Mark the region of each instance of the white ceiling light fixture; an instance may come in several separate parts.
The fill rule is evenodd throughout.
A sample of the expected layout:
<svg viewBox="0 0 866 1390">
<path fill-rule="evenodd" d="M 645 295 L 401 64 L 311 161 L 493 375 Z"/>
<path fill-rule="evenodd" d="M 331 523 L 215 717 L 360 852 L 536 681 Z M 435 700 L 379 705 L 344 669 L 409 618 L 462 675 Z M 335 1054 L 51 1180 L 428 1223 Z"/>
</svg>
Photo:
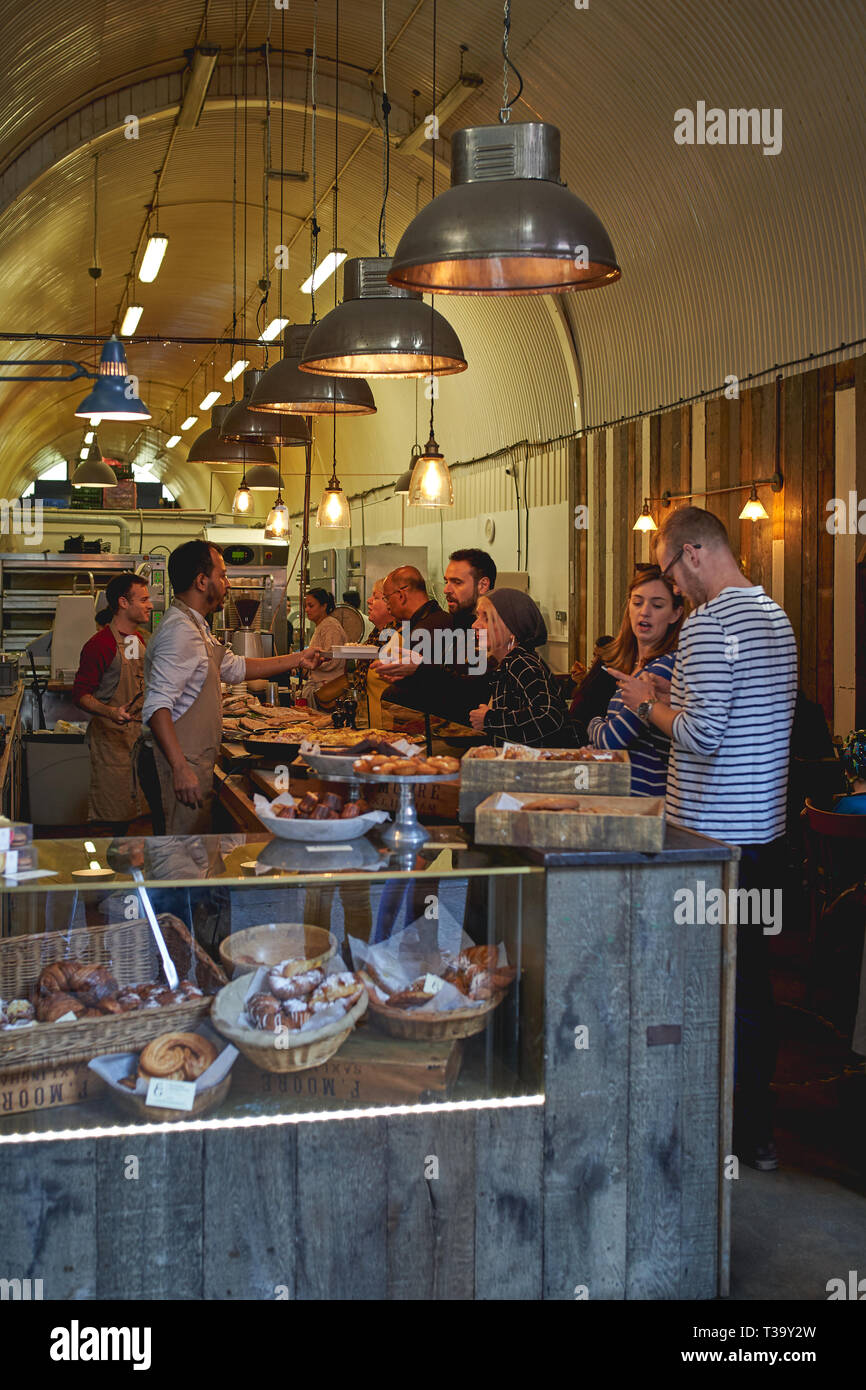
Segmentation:
<svg viewBox="0 0 866 1390">
<path fill-rule="evenodd" d="M 190 415 L 181 423 L 180 430 L 186 430 L 192 427 L 197 421 L 198 416 Z"/>
<path fill-rule="evenodd" d="M 149 236 L 138 275 L 139 282 L 152 283 L 157 277 L 167 248 L 168 240 L 167 235 L 157 232 Z"/>
<path fill-rule="evenodd" d="M 82 460 L 88 458 L 89 450 L 86 444 L 81 449 L 78 457 Z M 92 434 L 91 437 L 92 440 Z"/>
<path fill-rule="evenodd" d="M 121 336 L 130 336 L 135 332 L 143 313 L 143 306 L 137 305 L 129 305 L 125 312 L 120 331 Z"/>
<path fill-rule="evenodd" d="M 89 421 L 89 425 L 95 429 L 101 424 L 102 417 L 98 415 L 94 415 L 90 417 Z"/>
<path fill-rule="evenodd" d="M 193 50 L 190 72 L 177 120 L 177 129 L 190 130 L 198 126 L 210 83 L 220 52 L 220 47 L 215 45 L 203 45 Z"/>
<path fill-rule="evenodd" d="M 328 253 L 310 276 L 299 286 L 302 293 L 309 295 L 327 281 L 330 277 L 347 258 L 347 250 L 336 248 Z"/>
<path fill-rule="evenodd" d="M 176 433 L 169 437 L 166 443 L 166 447 L 171 448 L 175 447 L 181 440 L 181 435 Z"/>
<path fill-rule="evenodd" d="M 222 393 L 216 390 L 212 390 L 199 402 L 199 409 L 203 411 L 211 409 L 220 398 Z"/>
<path fill-rule="evenodd" d="M 249 365 L 248 359 L 240 359 L 233 364 L 223 378 L 225 382 L 230 383 L 234 381 Z"/>
<path fill-rule="evenodd" d="M 84 436 L 84 440 L 85 444 L 89 444 L 93 441 L 94 437 L 94 430 L 89 430 Z"/>
<path fill-rule="evenodd" d="M 265 342 L 271 342 L 287 327 L 289 320 L 284 318 L 277 317 L 272 320 L 260 334 L 260 341 Z"/>
</svg>

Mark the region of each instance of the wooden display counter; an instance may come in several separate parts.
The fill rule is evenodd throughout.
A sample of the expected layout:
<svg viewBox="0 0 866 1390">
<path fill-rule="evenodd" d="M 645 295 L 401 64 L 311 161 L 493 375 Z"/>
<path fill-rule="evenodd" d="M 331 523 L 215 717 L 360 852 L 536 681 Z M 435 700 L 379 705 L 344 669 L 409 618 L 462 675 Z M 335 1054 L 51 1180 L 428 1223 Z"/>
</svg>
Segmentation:
<svg viewBox="0 0 866 1390">
<path fill-rule="evenodd" d="M 44 1280 L 45 1298 L 272 1299 L 280 1287 L 293 1299 L 656 1299 L 711 1299 L 728 1293 L 728 1192 L 721 1158 L 730 1152 L 734 930 L 723 926 L 675 926 L 675 893 L 735 887 L 737 849 L 669 828 L 662 852 L 514 853 L 527 864 L 488 904 L 497 931 L 511 913 L 521 940 L 520 1019 L 539 1020 L 530 1042 L 542 1065 L 538 1094 L 493 1090 L 478 1109 L 426 1103 L 413 1113 L 347 1115 L 313 1102 L 232 1126 L 211 1118 L 187 1128 L 100 1136 L 77 1127 L 74 1110 L 64 1112 L 77 1137 L 21 1141 L 10 1126 L 0 1126 L 0 1240 L 9 1270 L 27 1270 Z M 302 888 L 289 878 L 271 888 L 280 909 L 290 913 Z M 386 874 L 385 881 L 427 891 L 422 873 Z M 137 1156 L 137 1182 L 127 1181 L 128 1154 Z M 40 1117 L 43 1131 L 57 1125 L 62 1111 Z"/>
</svg>

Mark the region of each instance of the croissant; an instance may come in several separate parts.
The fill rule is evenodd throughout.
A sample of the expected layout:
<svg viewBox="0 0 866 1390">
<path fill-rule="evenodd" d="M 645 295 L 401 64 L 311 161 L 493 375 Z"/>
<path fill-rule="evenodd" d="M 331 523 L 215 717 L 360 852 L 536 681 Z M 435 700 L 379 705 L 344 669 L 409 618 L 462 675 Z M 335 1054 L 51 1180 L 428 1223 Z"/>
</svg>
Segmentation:
<svg viewBox="0 0 866 1390">
<path fill-rule="evenodd" d="M 62 961 L 55 961 L 43 969 L 39 976 L 37 984 L 37 994 L 46 995 L 59 992 L 69 993 L 68 969 L 67 963 Z"/>
<path fill-rule="evenodd" d="M 86 1012 L 85 1004 L 72 995 L 62 992 L 54 992 L 38 999 L 36 1012 L 38 1022 L 55 1022 L 69 1012 L 73 1012 L 77 1018 Z"/>
<path fill-rule="evenodd" d="M 94 1007 L 109 995 L 114 995 L 118 989 L 118 982 L 105 965 L 91 965 L 66 961 L 68 985 L 70 991 L 79 994 L 86 1005 Z"/>
<path fill-rule="evenodd" d="M 467 949 L 465 954 L 471 963 L 487 970 L 494 968 L 498 961 L 498 948 L 491 945 L 479 945 Z"/>
<path fill-rule="evenodd" d="M 217 1057 L 216 1047 L 209 1041 L 197 1033 L 169 1033 L 152 1040 L 143 1050 L 139 1058 L 139 1074 L 145 1077 L 152 1077 L 193 1081 L 202 1075 Z"/>
</svg>

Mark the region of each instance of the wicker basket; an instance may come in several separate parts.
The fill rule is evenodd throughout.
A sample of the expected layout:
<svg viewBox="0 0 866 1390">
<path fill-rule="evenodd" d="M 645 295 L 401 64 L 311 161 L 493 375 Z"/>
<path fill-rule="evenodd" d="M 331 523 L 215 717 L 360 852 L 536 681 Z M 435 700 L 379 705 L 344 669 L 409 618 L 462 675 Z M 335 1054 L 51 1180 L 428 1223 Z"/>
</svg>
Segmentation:
<svg viewBox="0 0 866 1390">
<path fill-rule="evenodd" d="M 322 965 L 336 954 L 338 939 L 324 928 L 308 924 L 277 923 L 260 925 L 242 930 L 226 938 L 220 945 L 219 952 L 226 972 L 231 978 L 252 972 L 262 966 L 274 966 L 286 960 L 294 962 L 290 974 L 299 973 Z"/>
<path fill-rule="evenodd" d="M 275 1034 L 243 1025 L 238 1021 L 249 986 L 249 978 L 241 976 L 221 991 L 215 1000 L 211 1020 L 212 1026 L 235 1045 L 241 1053 L 257 1067 L 268 1072 L 287 1073 L 305 1070 L 319 1065 L 328 1060 L 348 1038 L 367 1008 L 368 997 L 366 990 L 359 1001 L 343 1018 L 317 1030 L 304 1030 L 303 1041 L 294 1047 L 276 1047 Z"/>
<path fill-rule="evenodd" d="M 192 1108 L 188 1111 L 180 1111 L 173 1109 L 145 1105 L 145 1098 L 131 1091 L 123 1092 L 106 1086 L 106 1092 L 115 1106 L 124 1113 L 142 1122 L 151 1124 L 182 1121 L 204 1115 L 224 1100 L 230 1088 L 232 1077 L 230 1073 L 216 1085 L 196 1094 Z"/>
<path fill-rule="evenodd" d="M 469 1037 L 483 1031 L 489 1023 L 492 1012 L 504 999 L 507 989 L 500 990 L 480 1008 L 451 1010 L 438 1013 L 420 1013 L 416 1010 L 405 1010 L 387 1007 L 377 998 L 372 982 L 362 969 L 360 974 L 368 988 L 370 1000 L 370 1018 L 374 1026 L 391 1036 L 412 1041 L 444 1041 Z"/>
<path fill-rule="evenodd" d="M 0 1072 L 29 1065 L 89 1060 L 103 1054 L 136 1051 L 165 1031 L 185 1031 L 210 1011 L 213 995 L 227 981 L 224 974 L 197 944 L 181 921 L 168 913 L 157 917 L 170 955 L 181 979 L 189 979 L 205 991 L 205 997 L 163 1007 L 64 1023 L 39 1023 L 32 1027 L 0 1031 Z M 75 958 L 83 962 L 108 965 L 121 987 L 136 983 L 156 982 L 163 978 L 161 958 L 149 925 L 144 918 L 118 924 L 19 937 L 0 941 L 0 998 L 9 999 L 33 996 L 41 969 L 56 960 Z"/>
</svg>

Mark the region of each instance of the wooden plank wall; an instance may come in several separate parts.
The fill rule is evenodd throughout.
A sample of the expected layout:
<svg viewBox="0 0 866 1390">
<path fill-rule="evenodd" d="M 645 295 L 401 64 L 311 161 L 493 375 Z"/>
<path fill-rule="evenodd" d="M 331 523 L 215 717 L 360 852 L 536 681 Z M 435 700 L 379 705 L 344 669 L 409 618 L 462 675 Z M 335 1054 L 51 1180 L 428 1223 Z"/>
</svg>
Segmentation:
<svg viewBox="0 0 866 1390">
<path fill-rule="evenodd" d="M 770 516 L 769 522 L 741 522 L 738 515 L 749 493 L 744 490 L 707 498 L 695 495 L 694 504 L 706 506 L 724 522 L 745 573 L 769 592 L 773 591 L 773 541 L 784 542 L 783 599 L 799 644 L 801 686 L 809 698 L 819 701 L 832 727 L 834 692 L 834 539 L 827 529 L 827 502 L 835 496 L 835 391 L 853 385 L 856 395 L 858 497 L 866 497 L 866 356 L 784 377 L 781 385 L 779 462 L 785 485 L 781 494 L 763 486 L 758 494 Z M 584 660 L 598 632 L 617 632 L 634 563 L 643 559 L 642 537 L 631 529 L 643 502 L 642 420 L 636 420 L 594 432 L 597 508 L 587 533 L 575 532 L 575 619 L 573 625 L 578 655 Z M 738 399 L 712 398 L 704 406 L 706 489 L 725 488 L 758 477 L 769 477 L 776 468 L 776 381 L 741 391 Z M 701 416 L 686 404 L 650 416 L 650 494 L 657 523 L 667 512 L 659 500 L 663 492 L 689 492 L 692 484 L 693 424 Z M 573 490 L 575 504 L 586 501 L 586 438 L 577 441 Z M 859 722 L 866 718 L 866 654 L 859 659 L 857 679 Z M 613 545 L 607 544 L 604 510 L 608 496 L 613 498 Z M 595 595 L 592 614 L 584 611 L 588 582 Z M 866 631 L 866 599 L 860 624 Z"/>
</svg>

